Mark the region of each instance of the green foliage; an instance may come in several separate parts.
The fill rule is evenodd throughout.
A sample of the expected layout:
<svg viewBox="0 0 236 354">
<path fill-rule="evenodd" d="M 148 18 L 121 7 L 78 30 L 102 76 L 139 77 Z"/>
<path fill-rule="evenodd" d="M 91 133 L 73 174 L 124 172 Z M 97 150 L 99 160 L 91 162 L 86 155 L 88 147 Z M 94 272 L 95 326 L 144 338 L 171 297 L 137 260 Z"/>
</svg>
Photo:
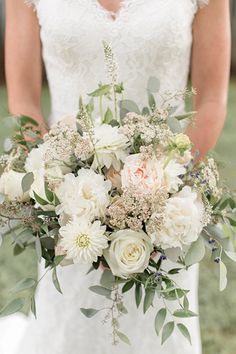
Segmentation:
<svg viewBox="0 0 236 354">
<path fill-rule="evenodd" d="M 82 314 L 89 318 L 93 317 L 95 315 L 100 311 L 92 308 L 86 308 L 88 309 L 83 308 L 79 309 L 81 310 Z"/>
</svg>

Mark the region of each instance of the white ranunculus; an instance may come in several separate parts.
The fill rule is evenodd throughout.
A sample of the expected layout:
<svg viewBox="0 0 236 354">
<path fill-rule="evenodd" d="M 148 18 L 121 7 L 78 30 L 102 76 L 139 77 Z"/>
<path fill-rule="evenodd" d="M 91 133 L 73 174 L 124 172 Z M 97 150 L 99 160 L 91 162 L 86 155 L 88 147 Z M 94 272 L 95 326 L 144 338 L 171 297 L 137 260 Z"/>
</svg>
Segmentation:
<svg viewBox="0 0 236 354">
<path fill-rule="evenodd" d="M 72 174 L 69 174 L 64 177 L 64 180 L 56 191 L 56 193 L 59 199 L 61 204 L 57 206 L 56 210 L 58 214 L 64 213 L 70 216 L 75 215 L 79 217 L 86 217 L 92 220 L 95 218 L 103 217 L 106 209 L 109 204 L 109 197 L 108 193 L 111 188 L 111 181 L 105 181 L 103 175 L 97 174 L 92 170 L 86 169 L 80 169 L 77 177 Z"/>
<path fill-rule="evenodd" d="M 185 245 L 189 245 L 198 239 L 203 227 L 204 206 L 202 201 L 196 192 L 186 185 L 182 191 L 173 196 L 167 201 L 164 212 L 164 223 L 161 229 L 153 233 L 151 236 L 157 246 L 161 246 L 163 249 L 172 248 L 180 247 L 182 250 Z"/>
<path fill-rule="evenodd" d="M 23 178 L 26 174 L 25 173 L 21 173 L 11 170 L 6 172 L 5 172 L 1 175 L 0 180 L 0 193 L 6 196 L 6 197 L 9 201 L 13 201 L 16 200 L 20 202 L 24 202 L 29 200 L 30 199 L 29 194 L 28 192 L 24 193 L 23 192 L 21 183 Z"/>
<path fill-rule="evenodd" d="M 153 247 L 150 239 L 148 235 L 142 231 L 136 231 L 129 229 L 120 230 L 110 235 L 111 243 L 109 248 L 105 249 L 103 253 L 106 260 L 111 269 L 112 273 L 117 276 L 124 278 L 126 278 L 133 274 L 137 273 L 141 273 L 147 268 Z"/>
<path fill-rule="evenodd" d="M 32 149 L 29 153 L 26 159 L 25 166 L 25 170 L 28 172 L 33 172 L 37 170 L 40 170 L 45 168 L 45 161 L 44 157 L 47 149 L 48 148 L 48 144 L 46 143 L 42 143 L 44 144 L 39 145 L 39 147 L 35 148 Z"/>
<path fill-rule="evenodd" d="M 102 169 L 105 165 L 107 169 L 113 166 L 118 172 L 120 169 L 121 162 L 124 162 L 127 155 L 127 149 L 129 142 L 127 137 L 121 132 L 117 126 L 113 127 L 107 124 L 103 124 L 99 126 L 95 126 L 93 139 L 94 141 L 94 146 L 96 153 L 92 167 L 97 168 L 99 164 Z"/>
<path fill-rule="evenodd" d="M 100 221 L 95 221 L 92 223 L 85 218 L 78 218 L 68 223 L 59 229 L 60 237 L 60 243 L 61 251 L 66 255 L 65 259 L 73 261 L 73 263 L 87 264 L 91 264 L 97 261 L 98 257 L 102 255 L 103 251 L 108 245 L 108 240 L 105 234 L 106 228 L 105 226 L 102 226 Z"/>
<path fill-rule="evenodd" d="M 55 210 L 55 206 L 50 203 L 47 198 L 45 192 L 45 170 L 43 169 L 38 170 L 34 171 L 34 181 L 31 186 L 30 189 L 30 197 L 35 200 L 35 206 L 36 208 L 40 207 L 42 210 L 46 211 Z M 48 202 L 48 204 L 44 205 L 39 204 L 36 200 L 34 193 L 36 193 L 39 197 Z"/>
</svg>

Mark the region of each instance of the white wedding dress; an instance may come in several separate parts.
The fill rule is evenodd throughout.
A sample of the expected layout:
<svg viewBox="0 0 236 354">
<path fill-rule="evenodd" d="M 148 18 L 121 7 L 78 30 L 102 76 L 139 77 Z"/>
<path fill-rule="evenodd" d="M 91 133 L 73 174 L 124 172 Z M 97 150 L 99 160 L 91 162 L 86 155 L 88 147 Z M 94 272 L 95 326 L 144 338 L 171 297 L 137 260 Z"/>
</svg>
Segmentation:
<svg viewBox="0 0 236 354">
<path fill-rule="evenodd" d="M 50 119 L 51 124 L 77 110 L 79 97 L 95 89 L 99 81 L 106 82 L 102 39 L 110 43 L 116 55 L 119 66 L 120 78 L 124 83 L 126 96 L 137 101 L 142 107 L 146 102 L 145 88 L 148 79 L 152 74 L 160 79 L 162 91 L 173 91 L 185 89 L 189 72 L 192 38 L 192 24 L 197 10 L 208 0 L 123 0 L 119 13 L 113 14 L 105 10 L 97 0 L 30 0 L 34 5 L 41 28 L 41 35 L 43 51 L 52 102 L 52 109 Z M 81 314 L 80 307 L 102 308 L 107 301 L 88 290 L 89 285 L 98 285 L 101 271 L 93 272 L 86 276 L 87 267 L 77 265 L 61 268 L 58 272 L 64 295 L 57 293 L 48 274 L 42 282 L 37 296 L 37 320 L 31 318 L 21 325 L 17 323 L 18 328 L 27 327 L 16 353 L 21 354 L 180 354 L 201 354 L 201 345 L 198 318 L 188 319 L 186 323 L 192 335 L 192 347 L 177 329 L 162 347 L 154 329 L 154 317 L 161 304 L 157 302 L 145 315 L 135 307 L 133 292 L 125 298 L 125 304 L 130 313 L 120 319 L 121 331 L 129 336 L 132 346 L 128 346 L 122 343 L 117 346 L 112 346 L 109 324 L 102 324 L 103 314 L 88 319 Z M 187 289 L 191 289 L 189 296 L 191 309 L 198 312 L 198 268 L 194 267 L 177 278 L 177 282 Z M 178 108 L 179 112 L 184 111 L 184 102 Z M 10 349 L 3 354 L 13 354 Z"/>
</svg>

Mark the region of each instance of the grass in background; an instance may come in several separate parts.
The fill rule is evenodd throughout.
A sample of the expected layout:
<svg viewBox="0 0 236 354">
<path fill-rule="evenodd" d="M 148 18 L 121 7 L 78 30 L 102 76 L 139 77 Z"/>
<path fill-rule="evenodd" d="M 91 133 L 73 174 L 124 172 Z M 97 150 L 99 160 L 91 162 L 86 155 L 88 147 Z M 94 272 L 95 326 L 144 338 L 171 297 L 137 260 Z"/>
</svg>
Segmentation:
<svg viewBox="0 0 236 354">
<path fill-rule="evenodd" d="M 207 258 L 200 267 L 200 284 L 199 291 L 201 328 L 204 354 L 236 354 L 236 286 L 235 271 L 236 267 L 230 264 L 229 268 L 229 283 L 228 287 L 223 293 L 219 293 L 218 288 L 218 267 L 209 260 Z M 236 150 L 236 81 L 231 83 L 229 97 L 229 107 L 228 116 L 224 130 L 219 142 L 215 150 L 217 159 L 224 164 L 224 168 L 221 173 L 226 182 L 231 188 L 236 189 L 236 158 L 235 154 Z M 12 250 L 8 240 L 0 250 L 0 306 L 5 302 L 8 291 L 15 282 L 25 276 L 36 276 L 36 266 L 33 257 L 33 250 L 14 258 L 12 255 Z M 0 117 L 7 116 L 6 95 L 4 88 L 0 88 Z M 49 98 L 46 88 L 43 92 L 43 105 L 46 117 L 49 111 Z M 2 130 L 0 124 L 0 140 L 3 140 L 4 135 L 7 134 L 7 130 Z"/>
</svg>

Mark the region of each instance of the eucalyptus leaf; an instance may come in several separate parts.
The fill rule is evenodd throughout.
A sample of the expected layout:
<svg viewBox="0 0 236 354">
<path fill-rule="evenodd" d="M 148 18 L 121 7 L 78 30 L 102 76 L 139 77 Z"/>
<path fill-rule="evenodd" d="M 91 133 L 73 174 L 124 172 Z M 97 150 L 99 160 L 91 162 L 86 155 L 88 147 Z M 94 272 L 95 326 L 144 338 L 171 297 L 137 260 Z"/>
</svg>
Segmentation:
<svg viewBox="0 0 236 354">
<path fill-rule="evenodd" d="M 156 106 L 156 102 L 154 97 L 152 93 L 150 92 L 148 92 L 148 103 L 151 110 L 154 110 Z"/>
<path fill-rule="evenodd" d="M 204 258 L 205 252 L 205 246 L 203 238 L 200 235 L 199 237 L 190 247 L 186 255 L 185 260 L 185 264 L 188 266 L 198 263 Z"/>
<path fill-rule="evenodd" d="M 184 296 L 183 305 L 185 311 L 188 311 L 189 309 L 189 301 L 187 297 L 188 296 Z"/>
<path fill-rule="evenodd" d="M 168 117 L 167 120 L 168 125 L 172 132 L 175 133 L 182 133 L 183 129 L 179 121 L 179 120 L 174 117 Z"/>
<path fill-rule="evenodd" d="M 159 336 L 161 330 L 164 324 L 166 318 L 167 312 L 166 308 L 163 308 L 159 310 L 155 318 L 155 329 L 158 336 Z"/>
<path fill-rule="evenodd" d="M 91 308 L 86 308 L 88 309 L 84 308 L 80 308 L 80 310 L 86 317 L 90 318 L 97 314 L 99 311 L 99 310 Z"/>
<path fill-rule="evenodd" d="M 192 344 L 191 341 L 191 336 L 187 328 L 184 324 L 180 323 L 178 323 L 177 326 L 180 331 L 185 338 L 187 338 L 187 340 L 188 340 L 190 344 Z"/>
<path fill-rule="evenodd" d="M 192 112 L 187 112 L 184 114 L 180 115 L 176 115 L 175 118 L 179 121 L 186 119 L 190 119 L 198 112 L 194 111 L 190 111 Z"/>
<path fill-rule="evenodd" d="M 174 310 L 173 316 L 180 318 L 189 318 L 198 316 L 197 314 L 189 310 L 186 310 L 180 309 L 175 311 Z"/>
<path fill-rule="evenodd" d="M 131 345 L 129 338 L 123 333 L 119 331 L 117 331 L 117 335 L 120 339 L 120 340 L 129 345 Z"/>
<path fill-rule="evenodd" d="M 32 278 L 26 278 L 22 280 L 17 283 L 11 290 L 12 293 L 17 293 L 25 290 L 28 289 L 35 287 L 36 283 L 36 281 Z"/>
<path fill-rule="evenodd" d="M 135 289 L 135 300 L 137 308 L 138 308 L 141 302 L 142 298 L 142 285 L 139 283 L 137 283 Z"/>
<path fill-rule="evenodd" d="M 145 115 L 150 115 L 150 111 L 148 107 L 144 107 L 142 110 L 142 114 Z"/>
<path fill-rule="evenodd" d="M 227 269 L 225 265 L 221 260 L 219 265 L 220 267 L 220 291 L 226 290 L 225 289 L 227 286 Z"/>
<path fill-rule="evenodd" d="M 53 268 L 52 277 L 53 283 L 58 292 L 62 294 L 62 292 L 59 281 L 57 275 L 56 267 Z"/>
<path fill-rule="evenodd" d="M 16 299 L 15 299 L 6 305 L 5 307 L 0 310 L 0 317 L 3 317 L 11 315 L 21 310 L 23 307 L 25 303 L 25 300 L 22 298 L 18 298 Z"/>
<path fill-rule="evenodd" d="M 101 286 L 96 285 L 98 286 L 90 286 L 89 289 L 93 292 L 99 295 L 105 296 L 106 298 L 110 298 L 111 296 L 111 290 Z"/>
<path fill-rule="evenodd" d="M 23 245 L 22 247 L 18 244 L 16 244 L 13 249 L 13 252 L 14 256 L 18 256 L 19 255 L 23 252 L 25 251 L 25 247 Z"/>
<path fill-rule="evenodd" d="M 147 88 L 147 90 L 153 93 L 157 93 L 160 89 L 160 82 L 156 77 L 152 76 L 148 79 Z"/>
<path fill-rule="evenodd" d="M 134 101 L 126 99 L 119 101 L 119 105 L 120 109 L 122 109 L 128 112 L 133 112 L 139 114 L 140 114 L 140 111 L 137 105 Z"/>
<path fill-rule="evenodd" d="M 172 320 L 171 322 L 168 322 L 164 327 L 162 333 L 162 340 L 161 344 L 165 344 L 163 343 L 170 337 L 174 330 L 175 324 Z"/>
<path fill-rule="evenodd" d="M 32 184 L 33 184 L 34 180 L 34 176 L 32 172 L 27 173 L 23 178 L 22 177 L 21 185 L 23 193 L 25 193 L 29 191 Z"/>
<path fill-rule="evenodd" d="M 100 284 L 104 287 L 110 289 L 114 286 L 115 282 L 115 278 L 111 271 L 107 269 L 105 269 L 102 274 L 100 281 Z"/>
<path fill-rule="evenodd" d="M 149 288 L 147 288 L 145 292 L 144 302 L 143 307 L 143 312 L 146 313 L 149 308 L 152 304 L 154 299 L 155 293 L 155 289 Z"/>
<path fill-rule="evenodd" d="M 36 254 L 39 262 L 41 262 L 42 255 L 42 251 L 41 242 L 39 236 L 37 236 L 35 240 L 35 244 Z"/>
</svg>

